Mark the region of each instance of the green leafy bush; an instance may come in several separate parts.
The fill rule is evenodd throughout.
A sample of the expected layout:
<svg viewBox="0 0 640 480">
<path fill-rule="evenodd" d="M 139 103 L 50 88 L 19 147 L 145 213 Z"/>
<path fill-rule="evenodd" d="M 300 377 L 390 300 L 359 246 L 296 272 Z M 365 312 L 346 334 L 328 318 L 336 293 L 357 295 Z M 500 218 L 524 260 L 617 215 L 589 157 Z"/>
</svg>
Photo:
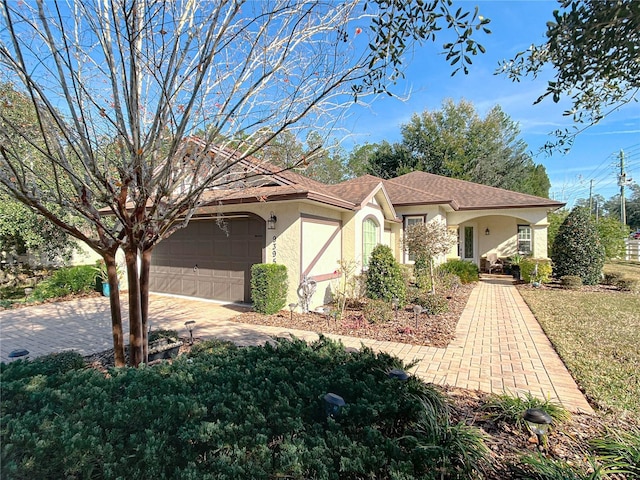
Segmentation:
<svg viewBox="0 0 640 480">
<path fill-rule="evenodd" d="M 377 245 L 372 252 L 369 261 L 369 266 L 366 277 L 366 292 L 368 298 L 384 300 L 390 302 L 395 298 L 399 299 L 400 304 L 404 304 L 406 297 L 406 287 L 400 266 L 395 259 L 391 250 L 388 246 L 382 245 Z"/>
<path fill-rule="evenodd" d="M 521 261 L 520 266 L 521 278 L 528 283 L 536 282 L 541 283 L 548 283 L 551 281 L 552 267 L 549 260 L 539 259 L 525 258 Z"/>
<path fill-rule="evenodd" d="M 449 304 L 446 298 L 437 293 L 433 294 L 424 290 L 418 290 L 412 301 L 412 303 L 419 305 L 423 308 L 423 313 L 430 315 L 436 315 L 448 312 L 449 310 Z"/>
<path fill-rule="evenodd" d="M 82 369 L 86 367 L 86 363 L 84 359 L 78 352 L 72 351 L 65 351 L 63 352 L 53 353 L 41 356 L 33 360 L 22 360 L 10 363 L 11 368 L 7 368 L 3 373 L 3 380 L 10 380 L 18 378 L 23 378 L 34 377 L 39 375 L 48 376 L 59 374 Z"/>
<path fill-rule="evenodd" d="M 365 319 L 372 323 L 385 323 L 392 320 L 394 317 L 394 312 L 392 304 L 384 300 L 369 299 L 363 307 L 363 312 Z"/>
<path fill-rule="evenodd" d="M 71 294 L 88 293 L 94 291 L 95 287 L 95 268 L 91 265 L 84 265 L 82 266 L 66 267 L 55 271 L 52 276 L 44 280 L 37 284 L 31 296 L 35 301 L 41 301 L 46 299 L 63 297 Z"/>
<path fill-rule="evenodd" d="M 552 257 L 555 276 L 559 278 L 566 275 L 575 275 L 581 277 L 584 285 L 593 285 L 599 283 L 605 259 L 605 252 L 595 225 L 588 210 L 583 207 L 575 207 L 563 222 L 554 241 Z"/>
<path fill-rule="evenodd" d="M 583 285 L 582 280 L 579 276 L 571 275 L 565 275 L 560 278 L 560 282 L 563 287 L 570 289 L 578 289 Z"/>
<path fill-rule="evenodd" d="M 479 280 L 479 268 L 474 262 L 455 259 L 451 259 L 439 266 L 438 270 L 445 272 L 452 273 L 458 276 L 463 284 L 471 283 Z"/>
<path fill-rule="evenodd" d="M 265 314 L 274 314 L 281 310 L 286 305 L 287 289 L 288 282 L 287 277 L 287 271 L 285 265 L 270 263 L 272 264 L 254 264 L 251 269 L 251 297 L 254 304 L 254 308 L 257 312 Z"/>
<path fill-rule="evenodd" d="M 19 375 L 22 361 L 0 366 L 3 395 L 0 477 L 18 480 L 40 478 L 90 478 L 97 479 L 138 478 L 188 479 L 213 478 L 239 479 L 298 478 L 327 478 L 432 479 L 473 478 L 486 464 L 488 455 L 479 431 L 452 421 L 446 402 L 436 389 L 412 376 L 406 382 L 388 378 L 387 371 L 404 366 L 394 357 L 365 348 L 356 353 L 347 353 L 341 344 L 323 338 L 313 343 L 282 340 L 271 346 L 240 348 L 220 341 L 203 342 L 190 357 L 182 356 L 169 363 L 135 369 L 113 369 L 107 374 L 91 369 L 48 375 Z M 327 417 L 322 399 L 328 391 L 341 396 L 347 403 L 335 417 Z"/>
</svg>

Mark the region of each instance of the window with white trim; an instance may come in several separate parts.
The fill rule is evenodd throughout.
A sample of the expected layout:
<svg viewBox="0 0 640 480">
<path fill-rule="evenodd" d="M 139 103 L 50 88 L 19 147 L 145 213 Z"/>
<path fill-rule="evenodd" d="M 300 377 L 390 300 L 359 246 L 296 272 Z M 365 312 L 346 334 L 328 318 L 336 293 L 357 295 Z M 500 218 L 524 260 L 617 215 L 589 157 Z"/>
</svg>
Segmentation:
<svg viewBox="0 0 640 480">
<path fill-rule="evenodd" d="M 530 225 L 518 225 L 517 242 L 517 249 L 519 254 L 523 255 L 527 255 L 531 254 L 532 250 L 532 230 Z"/>
<path fill-rule="evenodd" d="M 363 245 L 362 250 L 363 266 L 368 266 L 370 256 L 372 251 L 379 242 L 379 228 L 378 224 L 373 218 L 368 218 L 363 221 Z"/>
<path fill-rule="evenodd" d="M 425 216 L 408 216 L 404 218 L 404 224 L 405 234 L 409 227 L 414 225 L 424 223 L 425 219 Z M 405 263 L 411 263 L 415 261 L 415 256 L 405 251 Z"/>
</svg>

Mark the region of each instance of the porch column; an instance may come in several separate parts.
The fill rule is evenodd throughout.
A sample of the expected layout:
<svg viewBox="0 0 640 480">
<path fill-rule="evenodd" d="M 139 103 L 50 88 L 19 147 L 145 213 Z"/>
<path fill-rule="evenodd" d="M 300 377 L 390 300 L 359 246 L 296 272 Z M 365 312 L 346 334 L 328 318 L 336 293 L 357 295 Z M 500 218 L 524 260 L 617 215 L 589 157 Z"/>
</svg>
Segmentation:
<svg viewBox="0 0 640 480">
<path fill-rule="evenodd" d="M 548 250 L 547 229 L 548 225 L 531 225 L 532 231 L 532 257 L 535 258 L 544 259 L 548 258 Z"/>
</svg>

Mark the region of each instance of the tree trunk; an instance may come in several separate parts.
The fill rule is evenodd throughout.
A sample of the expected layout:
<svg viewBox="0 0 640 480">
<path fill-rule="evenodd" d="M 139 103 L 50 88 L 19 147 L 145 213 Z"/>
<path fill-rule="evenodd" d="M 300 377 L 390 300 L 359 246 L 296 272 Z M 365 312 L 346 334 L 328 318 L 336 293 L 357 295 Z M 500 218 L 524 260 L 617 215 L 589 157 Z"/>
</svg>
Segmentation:
<svg viewBox="0 0 640 480">
<path fill-rule="evenodd" d="M 429 258 L 428 263 L 429 261 L 429 269 L 431 284 L 430 292 L 431 294 L 435 294 L 435 287 L 434 266 L 434 262 L 433 258 Z"/>
<path fill-rule="evenodd" d="M 138 258 L 137 249 L 135 246 L 127 245 L 125 253 L 125 258 L 127 269 L 129 306 L 130 337 L 129 344 L 129 365 L 136 367 L 145 360 L 143 356 L 143 338 L 142 317 L 140 287 L 140 281 L 138 273 L 138 266 L 137 262 Z"/>
<path fill-rule="evenodd" d="M 150 270 L 150 266 L 153 248 L 148 248 L 143 251 L 141 257 L 142 258 L 140 276 L 140 288 L 141 308 L 141 312 L 143 336 L 143 356 L 146 360 L 148 357 L 148 339 L 149 321 L 148 317 L 149 309 L 149 290 Z"/>
<path fill-rule="evenodd" d="M 114 362 L 116 367 L 124 367 L 126 364 L 124 349 L 124 338 L 122 324 L 122 318 L 118 284 L 118 278 L 116 265 L 115 254 L 108 253 L 103 255 L 108 274 L 108 280 L 110 287 L 110 295 L 109 295 L 112 326 L 112 330 L 114 350 Z"/>
</svg>

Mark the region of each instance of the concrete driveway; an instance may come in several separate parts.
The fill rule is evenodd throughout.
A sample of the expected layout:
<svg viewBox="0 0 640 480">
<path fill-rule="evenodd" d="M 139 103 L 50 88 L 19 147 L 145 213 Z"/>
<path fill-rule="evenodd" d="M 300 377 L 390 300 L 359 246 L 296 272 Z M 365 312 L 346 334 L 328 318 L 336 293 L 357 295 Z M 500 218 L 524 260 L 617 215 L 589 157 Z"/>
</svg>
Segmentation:
<svg viewBox="0 0 640 480">
<path fill-rule="evenodd" d="M 31 359 L 45 354 L 67 350 L 76 350 L 84 356 L 112 348 L 111 321 L 108 297 L 88 297 L 74 300 L 0 311 L 0 361 L 8 362 L 10 351 L 23 348 L 30 352 Z M 268 335 L 258 332 L 234 322 L 230 322 L 229 319 L 249 309 L 249 307 L 198 300 L 152 295 L 150 299 L 150 313 L 149 317 L 152 329 L 175 329 L 182 335 L 187 333 L 184 324 L 187 320 L 196 320 L 195 336 L 214 336 L 231 340 L 240 344 L 258 344 L 268 339 Z M 125 298 L 123 298 L 123 328 L 127 337 L 129 329 Z"/>
</svg>

